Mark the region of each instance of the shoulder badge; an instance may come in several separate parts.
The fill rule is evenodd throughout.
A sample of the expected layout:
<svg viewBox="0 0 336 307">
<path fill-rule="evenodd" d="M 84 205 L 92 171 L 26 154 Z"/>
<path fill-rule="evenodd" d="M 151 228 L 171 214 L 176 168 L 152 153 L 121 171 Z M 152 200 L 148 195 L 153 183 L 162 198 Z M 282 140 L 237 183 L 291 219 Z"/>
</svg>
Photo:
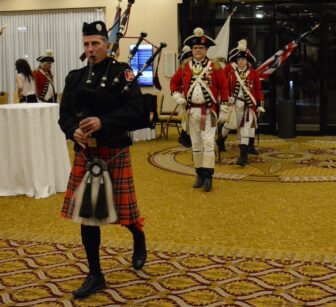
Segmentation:
<svg viewBox="0 0 336 307">
<path fill-rule="evenodd" d="M 125 70 L 124 71 L 125 80 L 128 82 L 129 82 L 133 80 L 134 80 L 135 76 L 134 75 L 133 70 L 129 69 L 127 69 Z"/>
</svg>

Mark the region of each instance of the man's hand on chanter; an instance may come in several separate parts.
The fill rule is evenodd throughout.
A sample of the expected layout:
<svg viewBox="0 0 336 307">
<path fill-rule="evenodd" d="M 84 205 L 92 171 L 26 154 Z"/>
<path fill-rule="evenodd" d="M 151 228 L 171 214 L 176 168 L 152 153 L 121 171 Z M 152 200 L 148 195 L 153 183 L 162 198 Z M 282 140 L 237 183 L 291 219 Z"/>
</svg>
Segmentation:
<svg viewBox="0 0 336 307">
<path fill-rule="evenodd" d="M 79 128 L 75 130 L 74 135 L 74 139 L 81 147 L 86 148 L 86 146 L 88 143 L 88 139 L 87 135 L 83 132 L 81 128 Z"/>
<path fill-rule="evenodd" d="M 100 119 L 97 117 L 88 117 L 81 121 L 79 124 L 80 129 L 88 136 L 93 133 L 101 129 L 102 126 L 101 123 Z"/>
</svg>

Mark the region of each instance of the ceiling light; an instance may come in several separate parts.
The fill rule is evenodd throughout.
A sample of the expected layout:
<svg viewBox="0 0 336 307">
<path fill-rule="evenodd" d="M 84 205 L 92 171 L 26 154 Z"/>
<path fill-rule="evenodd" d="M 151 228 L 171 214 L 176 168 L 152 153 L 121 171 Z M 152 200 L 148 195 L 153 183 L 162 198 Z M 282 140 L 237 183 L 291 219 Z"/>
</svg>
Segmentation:
<svg viewBox="0 0 336 307">
<path fill-rule="evenodd" d="M 257 18 L 263 18 L 264 15 L 262 13 L 258 13 L 254 16 Z"/>
</svg>

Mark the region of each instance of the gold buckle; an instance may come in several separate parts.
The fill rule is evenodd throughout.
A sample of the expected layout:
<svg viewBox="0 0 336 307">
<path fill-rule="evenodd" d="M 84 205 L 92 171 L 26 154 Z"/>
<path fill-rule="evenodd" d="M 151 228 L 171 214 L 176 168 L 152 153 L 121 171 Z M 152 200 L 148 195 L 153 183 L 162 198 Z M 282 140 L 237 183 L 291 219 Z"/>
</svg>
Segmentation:
<svg viewBox="0 0 336 307">
<path fill-rule="evenodd" d="M 97 143 L 96 138 L 89 138 L 87 146 L 90 147 L 97 147 Z"/>
</svg>

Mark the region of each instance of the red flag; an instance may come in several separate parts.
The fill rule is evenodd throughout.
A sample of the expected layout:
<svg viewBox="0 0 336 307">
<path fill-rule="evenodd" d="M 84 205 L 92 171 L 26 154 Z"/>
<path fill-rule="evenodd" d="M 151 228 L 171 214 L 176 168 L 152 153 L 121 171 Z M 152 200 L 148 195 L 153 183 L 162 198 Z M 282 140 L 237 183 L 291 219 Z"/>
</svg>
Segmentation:
<svg viewBox="0 0 336 307">
<path fill-rule="evenodd" d="M 258 71 L 260 76 L 260 80 L 263 80 L 267 78 L 281 65 L 285 62 L 290 55 L 291 55 L 298 45 L 296 41 L 291 41 L 293 42 L 288 43 L 284 48 L 276 52 L 272 57 L 265 61 L 262 65 L 257 68 L 257 72 Z"/>
</svg>

